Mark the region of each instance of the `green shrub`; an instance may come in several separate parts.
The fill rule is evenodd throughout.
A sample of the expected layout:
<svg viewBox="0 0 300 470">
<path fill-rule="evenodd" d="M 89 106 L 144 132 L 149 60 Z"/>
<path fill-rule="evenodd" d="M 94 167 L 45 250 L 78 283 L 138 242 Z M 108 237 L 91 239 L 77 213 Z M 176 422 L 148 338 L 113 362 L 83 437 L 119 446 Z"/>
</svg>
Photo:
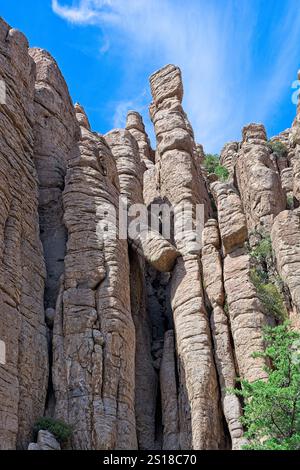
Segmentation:
<svg viewBox="0 0 300 470">
<path fill-rule="evenodd" d="M 267 263 L 272 260 L 273 255 L 271 238 L 268 236 L 260 235 L 262 238 L 260 242 L 251 250 L 250 254 L 251 258 L 255 260 L 259 263 Z"/>
<path fill-rule="evenodd" d="M 268 141 L 268 145 L 271 150 L 275 155 L 276 153 L 276 157 L 280 159 L 281 158 L 286 158 L 288 153 L 288 149 L 287 148 L 282 142 L 278 141 Z"/>
<path fill-rule="evenodd" d="M 266 328 L 264 332 L 265 350 L 261 353 L 252 354 L 256 357 L 265 357 L 272 367 L 266 369 L 268 376 L 267 380 L 258 380 L 252 383 L 245 380 L 240 381 L 241 387 L 233 390 L 236 395 L 244 398 L 244 416 L 240 419 L 246 430 L 246 436 L 249 444 L 243 448 L 251 450 L 300 450 L 300 333 L 290 329 L 286 321 L 284 324 L 273 328 Z"/>
<path fill-rule="evenodd" d="M 215 155 L 211 154 L 206 154 L 203 165 L 209 174 L 215 174 L 218 176 L 219 180 L 224 182 L 228 180 L 229 174 L 228 170 L 220 164 L 219 156 L 216 153 Z"/>
<path fill-rule="evenodd" d="M 216 154 L 206 154 L 205 157 L 203 165 L 209 174 L 214 173 L 216 168 L 219 164 L 219 156 Z"/>
<path fill-rule="evenodd" d="M 36 436 L 40 430 L 46 430 L 52 433 L 57 440 L 61 443 L 67 442 L 71 438 L 73 431 L 71 426 L 62 421 L 58 420 L 48 417 L 41 417 L 36 423 L 34 427 L 34 432 Z"/>
<path fill-rule="evenodd" d="M 284 303 L 283 297 L 278 288 L 274 283 L 268 282 L 268 278 L 266 273 L 264 271 L 257 268 L 253 268 L 250 273 L 250 277 L 252 282 L 256 289 L 258 297 L 269 314 L 273 315 L 276 319 L 281 320 L 287 318 L 287 312 Z"/>
<path fill-rule="evenodd" d="M 215 170 L 215 173 L 218 177 L 220 181 L 225 182 L 228 180 L 229 174 L 228 170 L 224 167 L 220 165 L 218 165 Z"/>
<path fill-rule="evenodd" d="M 266 312 L 272 315 L 279 320 L 285 319 L 287 317 L 287 313 L 283 296 L 280 289 L 280 279 L 276 272 L 274 264 L 272 244 L 270 236 L 259 232 L 255 232 L 251 235 L 261 239 L 252 250 L 250 248 L 250 253 L 252 268 L 250 274 L 251 280 L 256 289 L 258 297 L 264 306 Z"/>
</svg>

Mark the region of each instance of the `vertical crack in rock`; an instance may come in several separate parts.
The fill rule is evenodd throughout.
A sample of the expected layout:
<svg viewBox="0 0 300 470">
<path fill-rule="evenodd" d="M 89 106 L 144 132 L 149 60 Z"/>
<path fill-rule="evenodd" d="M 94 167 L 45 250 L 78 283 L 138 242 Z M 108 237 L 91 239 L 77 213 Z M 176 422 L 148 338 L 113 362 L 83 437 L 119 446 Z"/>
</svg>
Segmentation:
<svg viewBox="0 0 300 470">
<path fill-rule="evenodd" d="M 151 167 L 154 162 L 155 153 L 151 147 L 150 140 L 145 130 L 145 127 L 142 118 L 140 114 L 134 111 L 129 111 L 127 117 L 126 128 L 132 135 L 135 139 L 138 145 L 141 160 L 143 161 L 147 168 Z"/>
<path fill-rule="evenodd" d="M 70 153 L 75 143 L 79 138 L 79 128 L 67 86 L 55 61 L 47 51 L 37 48 L 28 50 L 36 65 L 36 74 L 34 104 L 35 119 L 34 130 L 34 160 L 37 171 L 39 184 L 39 207 L 40 237 L 42 241 L 47 274 L 46 279 L 44 298 L 46 321 L 48 326 L 49 360 L 50 369 L 46 409 L 46 413 L 54 415 L 55 399 L 53 392 L 52 377 L 52 333 L 55 310 L 60 284 L 60 279 L 64 272 L 64 260 L 66 251 L 67 231 L 63 221 L 63 208 L 62 195 L 64 188 L 67 163 L 71 157 Z"/>
<path fill-rule="evenodd" d="M 18 31 L 11 28 L 0 18 L 0 79 L 5 82 L 7 90 L 7 103 L 0 105 L 1 150 L 0 155 L 0 201 L 1 205 L 0 228 L 0 337 L 6 346 L 6 363 L 0 366 L 0 449 L 27 448 L 31 438 L 32 427 L 36 419 L 44 413 L 44 408 L 48 375 L 46 329 L 44 319 L 43 294 L 44 290 L 45 270 L 38 228 L 37 191 L 37 181 L 33 158 L 33 106 L 35 71 L 34 63 L 28 53 L 28 43 L 25 37 Z"/>
<path fill-rule="evenodd" d="M 276 258 L 278 271 L 281 277 L 288 287 L 290 292 L 294 309 L 291 313 L 291 321 L 295 327 L 300 328 L 300 238 L 299 234 L 300 230 L 300 209 L 296 209 L 293 211 L 282 211 L 275 219 L 271 234 L 273 248 Z"/>
<path fill-rule="evenodd" d="M 217 221 L 213 219 L 207 222 L 204 229 L 203 234 L 202 263 L 205 288 L 207 294 L 212 308 L 212 314 L 210 319 L 213 339 L 214 343 L 214 351 L 221 391 L 221 396 L 224 414 L 226 419 L 232 442 L 232 448 L 235 450 L 241 449 L 245 442 L 243 435 L 243 429 L 240 419 L 242 415 L 242 409 L 238 397 L 229 392 L 228 390 L 235 388 L 237 375 L 231 341 L 231 336 L 229 320 L 224 310 L 225 300 L 225 295 L 223 283 L 223 272 L 222 261 L 220 251 L 221 246 L 218 225 Z"/>
<path fill-rule="evenodd" d="M 77 118 L 81 126 L 81 138 L 78 145 L 73 150 L 72 157 L 68 164 L 65 189 L 63 195 L 64 219 L 68 232 L 68 238 L 62 294 L 58 299 L 54 330 L 53 346 L 54 352 L 53 379 L 56 398 L 56 416 L 70 423 L 73 427 L 72 447 L 78 449 L 133 449 L 137 448 L 134 402 L 135 380 L 135 336 L 130 304 L 129 269 L 127 242 L 118 238 L 107 224 L 107 215 L 117 214 L 117 230 L 120 189 L 115 161 L 104 138 L 89 129 L 88 121 L 81 107 L 76 105 Z"/>
<path fill-rule="evenodd" d="M 259 300 L 254 286 L 251 281 L 250 274 L 251 267 L 250 262 L 250 257 L 244 245 L 247 239 L 246 218 L 242 211 L 242 206 L 237 193 L 232 184 L 216 182 L 211 185 L 216 202 L 222 243 L 225 256 L 224 263 L 224 284 L 234 345 L 240 376 L 250 381 L 266 378 L 267 374 L 264 370 L 265 363 L 263 358 L 252 358 L 253 352 L 261 352 L 265 349 L 261 330 L 267 323 L 263 308 Z"/>
<path fill-rule="evenodd" d="M 30 49 L 30 54 L 36 64 L 37 75 L 35 86 L 35 95 L 34 158 L 39 180 L 39 205 L 41 240 L 42 240 L 47 271 L 47 277 L 45 289 L 45 309 L 55 309 L 59 288 L 59 280 L 64 271 L 64 259 L 66 250 L 67 234 L 63 219 L 62 193 L 64 189 L 67 164 L 71 156 L 70 153 L 75 143 L 79 138 L 79 131 L 72 102 L 66 84 L 54 59 L 44 49 Z"/>
<path fill-rule="evenodd" d="M 201 286 L 199 253 L 192 254 L 190 250 L 194 240 L 186 238 L 180 239 L 175 220 L 175 244 L 183 256 L 177 260 L 172 276 L 171 299 L 175 326 L 180 382 L 180 446 L 184 449 L 194 448 L 195 449 L 218 448 L 221 439 L 220 420 L 218 404 L 218 388 L 213 358 L 208 317 L 205 308 Z M 176 66 L 168 65 L 154 74 L 150 79 L 151 89 L 154 102 L 151 106 L 150 110 L 156 133 L 158 146 L 157 150 L 160 166 L 160 185 L 161 197 L 172 205 L 175 211 L 179 204 L 185 202 L 192 204 L 202 203 L 209 198 L 203 183 L 201 184 L 200 171 L 196 165 L 196 149 L 191 130 L 181 104 L 183 89 L 180 70 Z"/>
<path fill-rule="evenodd" d="M 177 387 L 176 372 L 175 349 L 175 338 L 173 330 L 169 330 L 165 333 L 164 340 L 164 344 L 162 358 L 160 368 L 160 384 L 162 408 L 163 432 L 163 450 L 179 450 L 179 419 L 178 400 Z"/>
<path fill-rule="evenodd" d="M 235 167 L 237 183 L 241 198 L 249 232 L 263 228 L 266 233 L 270 233 L 274 217 L 286 208 L 286 200 L 284 192 L 282 188 L 279 174 L 275 169 L 270 157 L 270 149 L 268 148 L 265 127 L 259 124 L 251 124 L 243 128 L 243 142 L 237 158 L 237 162 Z"/>
<path fill-rule="evenodd" d="M 228 171 L 230 180 L 231 179 L 233 179 L 235 166 L 238 157 L 239 147 L 239 143 L 237 142 L 228 142 L 223 148 L 220 155 L 220 164 L 225 167 Z"/>
<path fill-rule="evenodd" d="M 143 248 L 138 244 L 133 244 L 130 250 L 130 277 L 132 314 L 135 326 L 136 340 L 135 369 L 135 408 L 138 444 L 140 449 L 153 449 L 155 441 L 155 416 L 157 389 L 157 375 L 152 363 L 151 348 L 152 341 L 150 320 L 147 314 L 146 306 L 145 261 Z M 128 130 L 114 130 L 105 136 L 115 158 L 120 182 L 121 195 L 128 199 L 129 208 L 135 204 L 143 204 L 143 174 L 145 168 L 140 156 L 139 150 L 136 140 Z"/>
</svg>

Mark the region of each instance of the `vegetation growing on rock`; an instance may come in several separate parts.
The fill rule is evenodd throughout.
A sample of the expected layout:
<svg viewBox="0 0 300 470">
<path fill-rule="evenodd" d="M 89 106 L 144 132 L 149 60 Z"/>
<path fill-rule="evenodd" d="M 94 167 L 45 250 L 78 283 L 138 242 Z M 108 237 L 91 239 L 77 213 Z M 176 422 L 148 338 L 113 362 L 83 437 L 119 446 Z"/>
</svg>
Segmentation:
<svg viewBox="0 0 300 470">
<path fill-rule="evenodd" d="M 60 420 L 56 420 L 50 417 L 42 417 L 35 423 L 34 428 L 34 433 L 37 434 L 41 430 L 46 430 L 53 434 L 54 437 L 61 443 L 67 442 L 71 438 L 73 431 L 71 426 Z"/>
<path fill-rule="evenodd" d="M 273 328 L 266 328 L 264 334 L 265 345 L 265 352 L 254 354 L 259 357 L 264 357 L 271 365 L 266 368 L 268 380 L 258 380 L 252 383 L 246 380 L 241 380 L 241 389 L 235 389 L 235 394 L 242 397 L 245 401 L 244 410 L 244 415 L 241 420 L 247 430 L 246 434 L 249 444 L 244 448 L 251 450 L 300 450 L 300 333 L 291 329 L 286 321 L 284 324 Z"/>
<path fill-rule="evenodd" d="M 277 158 L 286 158 L 288 151 L 286 145 L 279 141 L 268 141 L 268 145 L 271 151 L 275 154 Z"/>
<path fill-rule="evenodd" d="M 215 174 L 218 176 L 219 180 L 224 182 L 228 180 L 229 174 L 228 170 L 225 167 L 220 164 L 219 156 L 216 154 L 206 154 L 203 164 L 209 175 L 210 174 Z"/>
<path fill-rule="evenodd" d="M 286 318 L 287 314 L 283 296 L 280 288 L 282 284 L 282 282 L 275 269 L 274 264 L 271 237 L 262 233 L 255 234 L 260 237 L 260 241 L 256 245 L 250 252 L 253 267 L 251 268 L 250 278 L 256 289 L 258 297 L 266 310 L 266 313 L 270 314 L 278 320 Z"/>
</svg>

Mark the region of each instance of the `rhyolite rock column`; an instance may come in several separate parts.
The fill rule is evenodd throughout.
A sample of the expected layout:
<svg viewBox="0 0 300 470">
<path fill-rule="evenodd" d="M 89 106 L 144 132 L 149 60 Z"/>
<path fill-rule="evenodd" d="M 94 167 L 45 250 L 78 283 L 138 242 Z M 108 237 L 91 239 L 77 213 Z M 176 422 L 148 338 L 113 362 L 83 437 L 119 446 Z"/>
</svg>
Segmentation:
<svg viewBox="0 0 300 470">
<path fill-rule="evenodd" d="M 0 296 L 0 340 L 4 342 L 6 347 L 5 363 L 0 365 L 0 449 L 9 450 L 19 448 L 23 449 L 27 448 L 31 438 L 32 428 L 36 420 L 44 414 L 48 377 L 48 357 L 43 299 L 45 280 L 45 268 L 41 243 L 39 237 L 38 198 L 38 187 L 33 155 L 33 145 L 35 65 L 28 53 L 28 43 L 23 34 L 12 28 L 0 18 L 0 79 L 6 85 L 6 103 L 0 105 Z"/>
<path fill-rule="evenodd" d="M 267 318 L 262 305 L 258 298 L 256 290 L 251 280 L 251 267 L 250 256 L 245 245 L 248 237 L 245 215 L 242 210 L 242 205 L 237 192 L 231 183 L 216 182 L 211 185 L 218 211 L 218 219 L 224 256 L 223 270 L 224 285 L 235 352 L 239 376 L 250 381 L 266 378 L 265 365 L 263 358 L 253 358 L 253 352 L 264 352 L 263 329 L 267 324 Z"/>
<path fill-rule="evenodd" d="M 214 346 L 214 352 L 221 392 L 221 397 L 224 415 L 226 420 L 231 438 L 233 450 L 240 450 L 245 443 L 245 439 L 243 436 L 243 427 L 241 423 L 242 410 L 239 398 L 230 392 L 236 385 L 237 374 L 232 343 L 229 318 L 225 312 L 225 294 L 223 282 L 223 271 L 222 260 L 220 250 L 221 244 L 217 220 L 212 219 L 207 222 L 203 231 L 203 241 L 202 256 L 203 276 L 205 288 L 212 310 L 210 320 Z"/>
<path fill-rule="evenodd" d="M 118 222 L 106 217 L 114 212 L 118 215 L 120 190 L 117 169 L 112 153 L 103 137 L 91 132 L 83 109 L 77 106 L 76 110 L 81 131 L 80 143 L 74 147 L 72 157 L 68 164 L 65 189 L 63 195 L 64 219 L 68 232 L 67 252 L 65 259 L 65 271 L 57 304 L 53 342 L 53 380 L 56 399 L 56 417 L 63 419 L 73 426 L 72 449 L 137 449 L 135 413 L 135 332 L 130 305 L 129 267 L 127 241 L 115 236 L 114 226 L 118 232 Z"/>
<path fill-rule="evenodd" d="M 35 115 L 34 136 L 34 160 L 38 175 L 39 185 L 39 201 L 40 235 L 43 246 L 47 272 L 45 291 L 45 309 L 55 309 L 59 288 L 59 280 L 64 271 L 64 259 L 66 251 L 67 232 L 63 219 L 63 210 L 62 195 L 65 183 L 66 170 L 75 142 L 79 140 L 79 126 L 77 122 L 73 105 L 67 86 L 56 62 L 47 51 L 38 48 L 30 49 L 30 54 L 36 64 L 36 74 L 34 108 Z"/>
<path fill-rule="evenodd" d="M 201 285 L 200 250 L 192 253 L 194 245 L 190 232 L 181 238 L 178 228 L 180 217 L 178 217 L 174 227 L 174 241 L 182 256 L 178 259 L 172 274 L 171 289 L 171 301 L 175 326 L 176 344 L 180 383 L 179 398 L 180 444 L 182 449 L 218 449 L 221 439 L 220 418 L 218 402 L 219 398 L 215 366 L 213 359 L 209 322 L 205 307 Z M 168 65 L 151 76 L 150 81 L 153 100 L 150 110 L 155 129 L 158 147 L 160 189 L 161 197 L 169 202 L 175 212 L 183 202 L 189 203 L 195 210 L 195 205 L 203 203 L 205 198 L 205 187 L 201 183 L 199 168 L 196 164 L 196 147 L 188 121 L 182 107 L 183 88 L 180 70 L 172 65 Z"/>
<path fill-rule="evenodd" d="M 292 323 L 300 329 L 300 211 L 299 208 L 292 211 L 282 211 L 275 219 L 271 234 L 273 248 L 276 260 L 277 269 L 281 277 L 286 284 L 290 292 L 292 301 L 292 310 L 290 313 Z"/>
<path fill-rule="evenodd" d="M 267 138 L 264 126 L 257 124 L 251 124 L 243 128 L 243 141 L 237 159 L 235 168 L 237 183 L 247 221 L 248 232 L 257 231 L 262 231 L 267 234 L 270 233 L 274 218 L 286 207 L 286 197 L 281 185 L 280 176 L 276 170 L 270 156 L 271 152 L 267 144 Z"/>
</svg>

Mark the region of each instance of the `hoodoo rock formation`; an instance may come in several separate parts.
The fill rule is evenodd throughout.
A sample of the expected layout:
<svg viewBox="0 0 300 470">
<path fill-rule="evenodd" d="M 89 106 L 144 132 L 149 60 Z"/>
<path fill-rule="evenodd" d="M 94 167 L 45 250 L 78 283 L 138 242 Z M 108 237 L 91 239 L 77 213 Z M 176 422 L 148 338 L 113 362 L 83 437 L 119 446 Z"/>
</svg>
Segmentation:
<svg viewBox="0 0 300 470">
<path fill-rule="evenodd" d="M 182 106 L 183 84 L 180 68 L 169 64 L 151 76 L 150 85 L 153 101 L 149 109 L 157 141 L 153 151 L 141 116 L 136 111 L 129 111 L 125 129 L 116 129 L 104 135 L 93 131 L 83 107 L 73 103 L 58 65 L 47 51 L 29 48 L 26 38 L 0 19 L 0 79 L 6 86 L 6 101 L 0 107 L 0 340 L 5 346 L 5 357 L 0 360 L 0 449 L 90 449 L 94 450 L 155 449 L 173 450 L 240 449 L 246 443 L 242 424 L 243 404 L 232 391 L 239 377 L 252 381 L 267 378 L 264 359 L 252 355 L 263 350 L 263 327 L 280 321 L 266 308 L 255 281 L 256 267 L 253 252 L 263 239 L 272 245 L 273 262 L 263 267 L 269 279 L 279 279 L 286 312 L 295 328 L 300 328 L 300 108 L 291 127 L 268 141 L 264 125 L 252 123 L 243 128 L 241 142 L 226 143 L 219 162 L 228 170 L 228 181 L 220 181 L 204 169 L 205 152 L 201 144 L 196 143 L 192 127 Z M 36 423 L 43 417 L 64 422 L 72 430 L 70 439 L 61 445 L 47 429 L 40 429 L 36 436 Z"/>
</svg>

